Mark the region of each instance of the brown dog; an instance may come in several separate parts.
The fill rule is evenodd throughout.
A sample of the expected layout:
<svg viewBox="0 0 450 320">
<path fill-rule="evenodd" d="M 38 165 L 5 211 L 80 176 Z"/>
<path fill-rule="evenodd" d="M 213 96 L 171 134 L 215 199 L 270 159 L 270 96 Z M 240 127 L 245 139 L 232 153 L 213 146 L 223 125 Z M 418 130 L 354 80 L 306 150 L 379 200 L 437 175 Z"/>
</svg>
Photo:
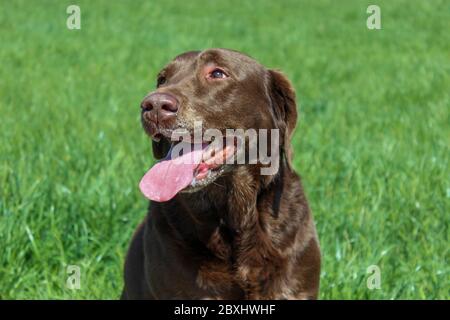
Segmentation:
<svg viewBox="0 0 450 320">
<path fill-rule="evenodd" d="M 319 293 L 320 252 L 314 223 L 298 176 L 291 167 L 291 138 L 298 118 L 294 91 L 288 80 L 280 72 L 268 69 L 244 54 L 224 49 L 210 49 L 202 52 L 188 52 L 178 56 L 163 69 L 158 76 L 157 90 L 146 97 L 142 103 L 142 120 L 145 131 L 153 138 L 153 155 L 158 159 L 166 158 L 151 169 L 141 183 L 141 190 L 151 199 L 149 213 L 134 234 L 125 263 L 125 285 L 122 295 L 123 299 L 315 299 Z M 171 137 L 175 129 L 183 128 L 192 134 L 195 121 L 202 121 L 203 128 L 229 129 L 279 129 L 280 142 L 279 148 L 270 152 L 280 153 L 278 171 L 272 175 L 260 175 L 261 164 L 228 164 L 207 166 L 199 172 L 199 167 L 208 161 L 203 157 L 200 164 L 183 167 L 167 156 L 171 147 Z"/>
</svg>

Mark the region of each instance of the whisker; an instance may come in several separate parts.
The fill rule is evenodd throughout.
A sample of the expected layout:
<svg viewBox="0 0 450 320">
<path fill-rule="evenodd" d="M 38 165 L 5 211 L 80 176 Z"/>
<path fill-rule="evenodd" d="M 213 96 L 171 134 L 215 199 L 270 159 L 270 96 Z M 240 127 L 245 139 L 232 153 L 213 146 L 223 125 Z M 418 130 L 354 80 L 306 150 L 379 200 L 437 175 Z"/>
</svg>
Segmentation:
<svg viewBox="0 0 450 320">
<path fill-rule="evenodd" d="M 216 185 L 221 187 L 226 188 L 226 186 L 224 185 L 222 185 L 214 181 L 211 182 Z"/>
</svg>

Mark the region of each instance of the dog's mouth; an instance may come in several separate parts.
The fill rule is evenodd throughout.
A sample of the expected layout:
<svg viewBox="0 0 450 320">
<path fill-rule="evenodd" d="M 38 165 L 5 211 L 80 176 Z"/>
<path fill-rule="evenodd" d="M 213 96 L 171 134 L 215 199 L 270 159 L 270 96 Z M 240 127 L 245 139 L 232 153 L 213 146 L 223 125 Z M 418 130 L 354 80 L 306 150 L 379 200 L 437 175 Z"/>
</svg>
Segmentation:
<svg viewBox="0 0 450 320">
<path fill-rule="evenodd" d="M 210 184 L 226 171 L 226 164 L 230 158 L 234 155 L 236 149 L 234 144 L 230 144 L 213 142 L 190 143 L 181 141 L 173 143 L 166 157 L 158 162 L 145 174 L 140 183 L 140 190 L 148 199 L 159 202 L 163 202 L 168 201 L 174 197 L 180 192 L 195 192 Z"/>
</svg>

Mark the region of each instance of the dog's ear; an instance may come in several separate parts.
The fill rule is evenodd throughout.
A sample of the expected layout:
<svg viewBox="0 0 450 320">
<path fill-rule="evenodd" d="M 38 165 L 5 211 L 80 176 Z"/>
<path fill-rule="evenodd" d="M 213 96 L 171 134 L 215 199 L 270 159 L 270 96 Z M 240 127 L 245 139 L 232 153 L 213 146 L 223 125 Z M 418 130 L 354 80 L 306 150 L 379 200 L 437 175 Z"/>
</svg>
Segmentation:
<svg viewBox="0 0 450 320">
<path fill-rule="evenodd" d="M 282 152 L 281 156 L 285 156 L 290 169 L 292 169 L 292 159 L 293 155 L 291 143 L 291 139 L 297 122 L 297 109 L 295 92 L 289 80 L 280 72 L 276 70 L 269 70 L 270 78 L 270 93 L 274 111 L 276 124 L 280 131 L 280 151 Z"/>
<path fill-rule="evenodd" d="M 170 144 L 166 139 L 162 139 L 158 142 L 152 140 L 152 145 L 153 155 L 156 160 L 159 160 L 165 158 L 168 153 L 170 149 Z"/>
</svg>

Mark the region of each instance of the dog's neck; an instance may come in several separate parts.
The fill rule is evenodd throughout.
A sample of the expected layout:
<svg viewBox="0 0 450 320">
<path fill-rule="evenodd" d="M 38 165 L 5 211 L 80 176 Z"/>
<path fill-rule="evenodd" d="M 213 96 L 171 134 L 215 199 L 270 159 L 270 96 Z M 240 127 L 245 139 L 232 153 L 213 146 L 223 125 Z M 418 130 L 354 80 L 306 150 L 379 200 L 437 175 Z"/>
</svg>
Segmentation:
<svg viewBox="0 0 450 320">
<path fill-rule="evenodd" d="M 241 166 L 220 178 L 203 190 L 193 193 L 181 193 L 170 203 L 166 205 L 181 207 L 186 214 L 184 217 L 168 216 L 167 221 L 177 235 L 185 240 L 186 244 L 192 243 L 197 246 L 202 243 L 210 248 L 211 240 L 219 236 L 223 241 L 232 243 L 234 238 L 247 229 L 253 229 L 259 218 L 258 214 L 254 214 L 250 211 L 258 211 L 258 204 L 265 206 L 270 206 L 270 213 L 276 217 L 278 213 L 283 186 L 286 162 L 281 161 L 278 173 L 273 176 L 261 176 L 258 168 L 247 166 Z M 167 215 L 171 212 L 179 212 L 179 210 L 167 210 Z"/>
</svg>

